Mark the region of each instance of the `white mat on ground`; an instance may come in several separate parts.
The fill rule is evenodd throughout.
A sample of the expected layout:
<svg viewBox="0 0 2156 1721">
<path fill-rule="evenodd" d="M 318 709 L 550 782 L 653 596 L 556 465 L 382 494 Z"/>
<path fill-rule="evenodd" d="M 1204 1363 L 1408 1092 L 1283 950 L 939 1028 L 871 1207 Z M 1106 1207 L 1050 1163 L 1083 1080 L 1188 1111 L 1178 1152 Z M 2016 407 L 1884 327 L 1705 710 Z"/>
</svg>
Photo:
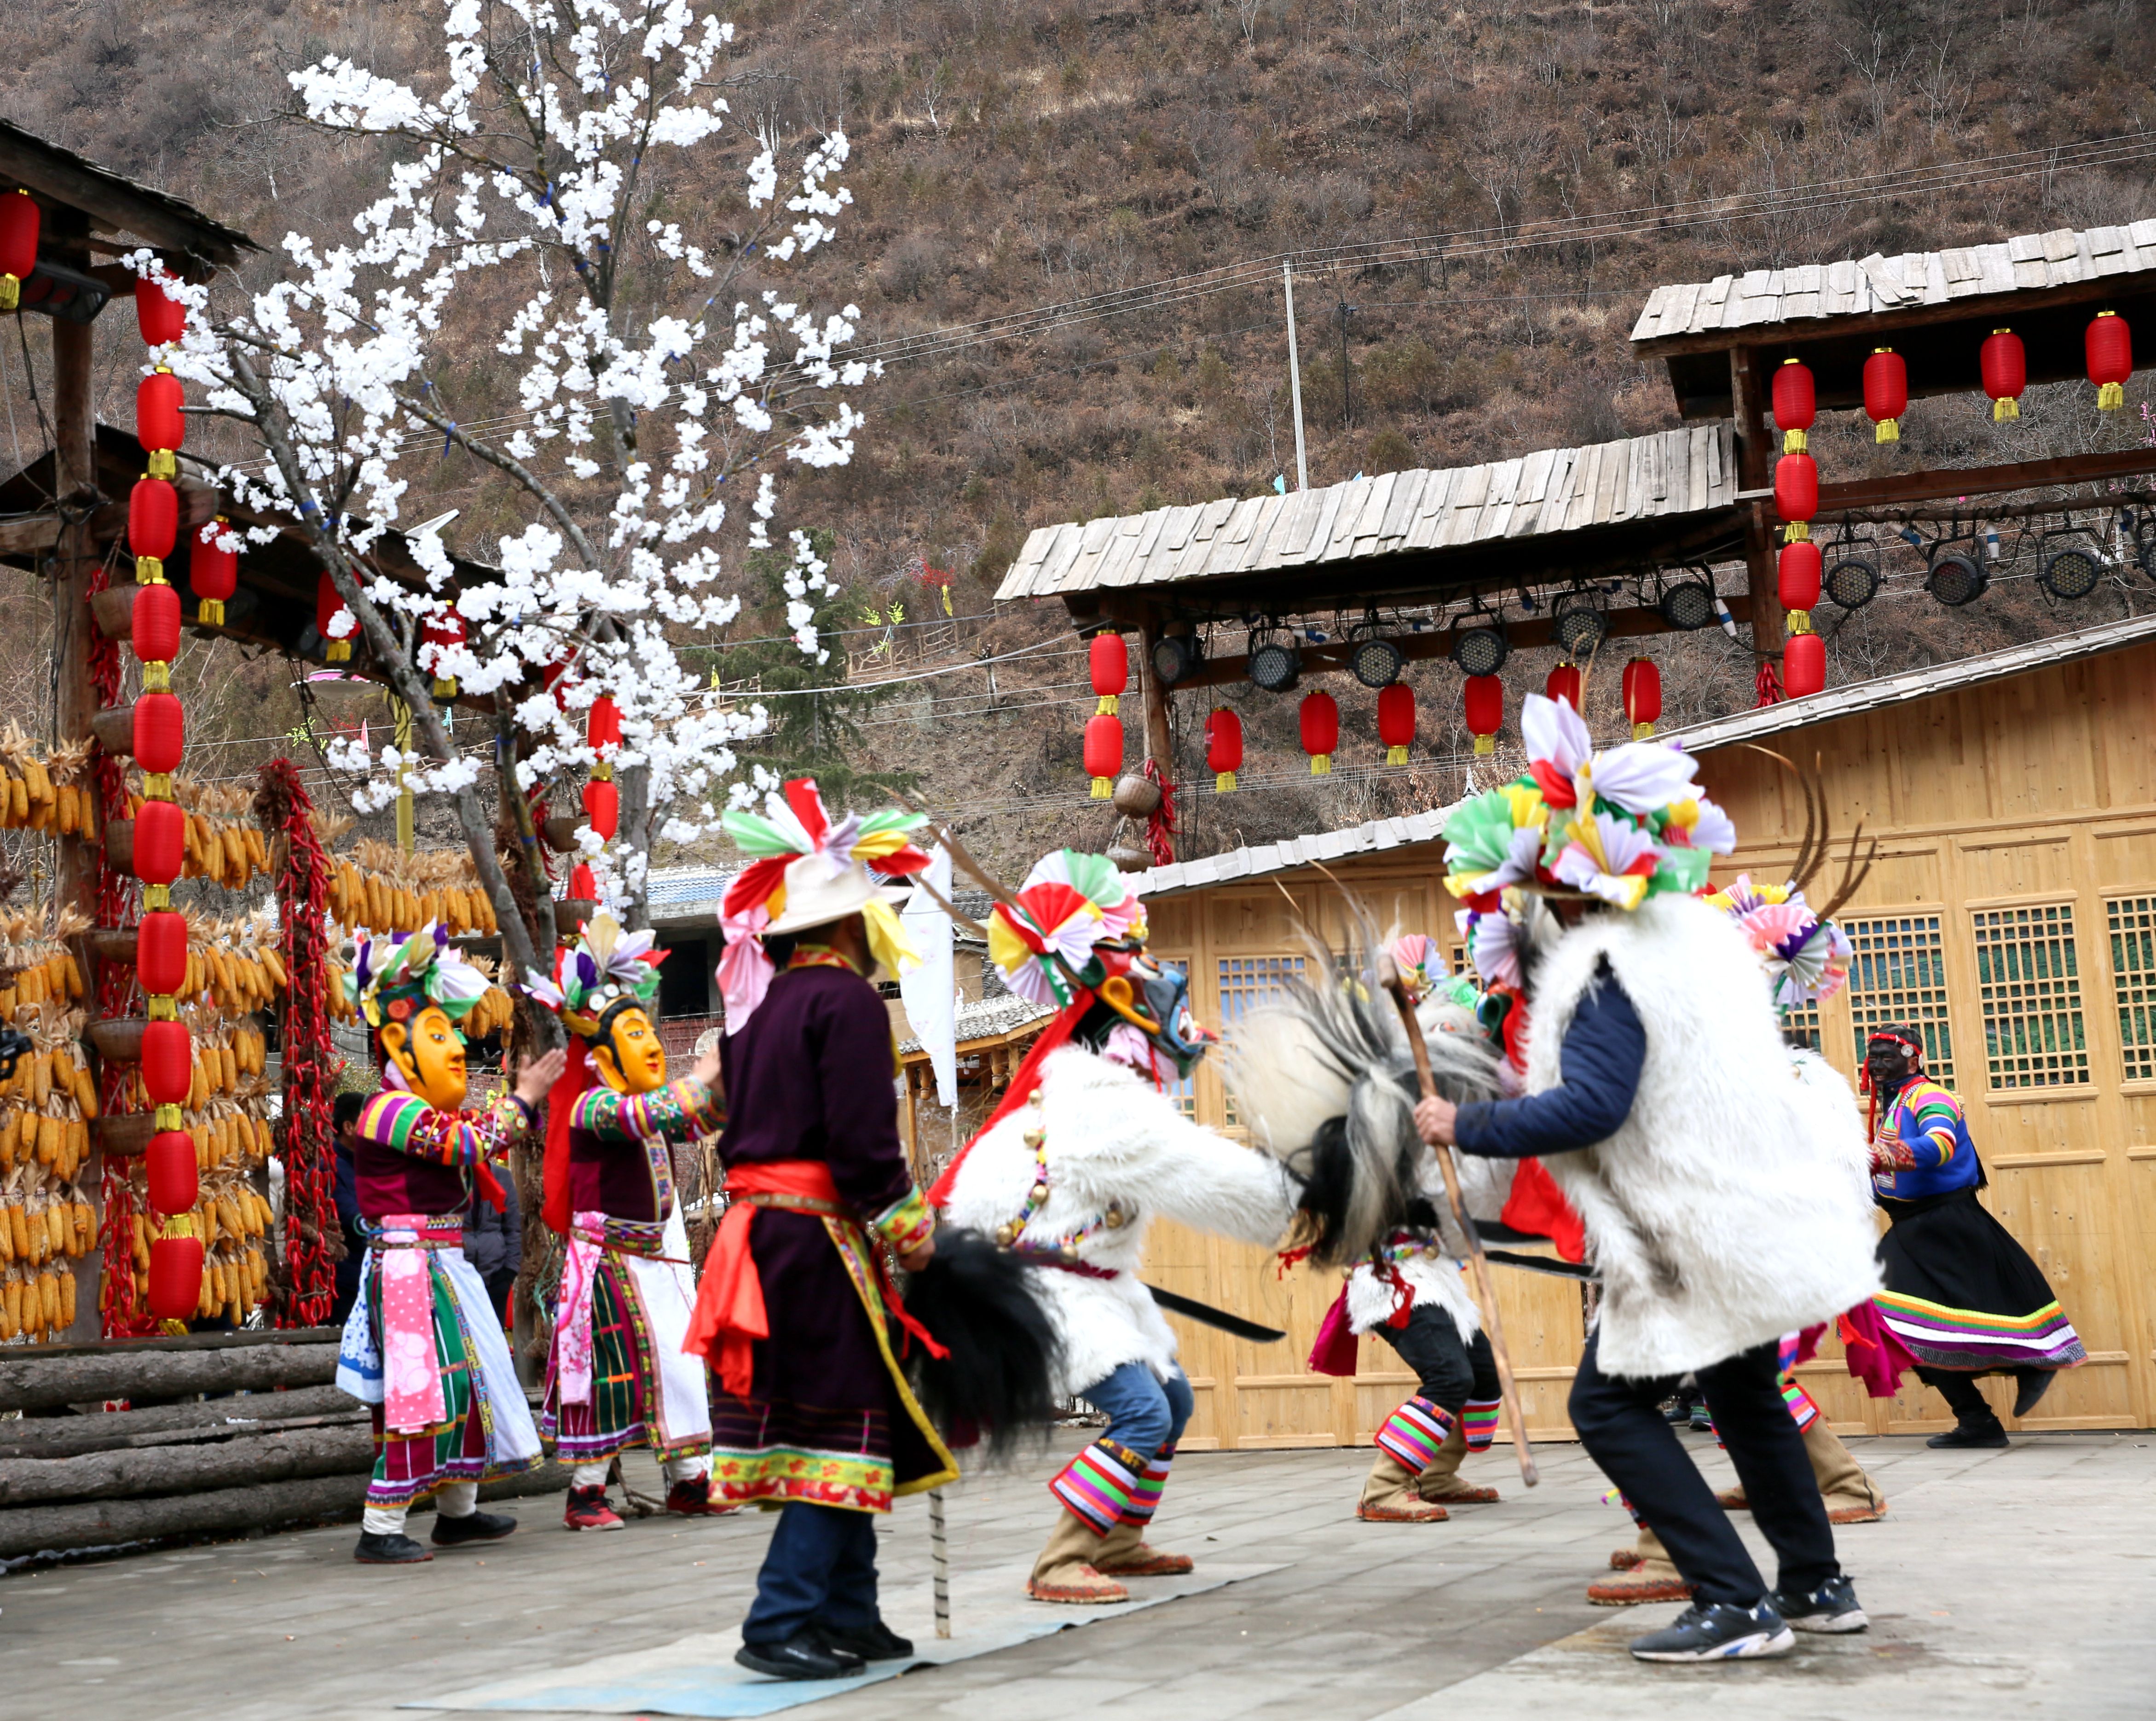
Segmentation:
<svg viewBox="0 0 2156 1721">
<path fill-rule="evenodd" d="M 1023 1594 L 1029 1564 L 952 1576 L 953 1637 L 940 1641 L 933 1636 L 932 1590 L 925 1582 L 886 1596 L 885 1615 L 893 1629 L 914 1641 L 913 1657 L 878 1664 L 849 1679 L 825 1682 L 784 1682 L 755 1674 L 734 1662 L 738 1629 L 695 1635 L 649 1650 L 611 1655 L 401 1705 L 404 1708 L 466 1712 L 539 1712 L 737 1718 L 766 1716 L 897 1677 L 903 1672 L 986 1654 L 1060 1631 L 1088 1626 L 1280 1569 L 1279 1565 L 1208 1564 L 1187 1577 L 1134 1580 L 1132 1600 L 1108 1605 L 1077 1607 L 1031 1602 Z"/>
</svg>

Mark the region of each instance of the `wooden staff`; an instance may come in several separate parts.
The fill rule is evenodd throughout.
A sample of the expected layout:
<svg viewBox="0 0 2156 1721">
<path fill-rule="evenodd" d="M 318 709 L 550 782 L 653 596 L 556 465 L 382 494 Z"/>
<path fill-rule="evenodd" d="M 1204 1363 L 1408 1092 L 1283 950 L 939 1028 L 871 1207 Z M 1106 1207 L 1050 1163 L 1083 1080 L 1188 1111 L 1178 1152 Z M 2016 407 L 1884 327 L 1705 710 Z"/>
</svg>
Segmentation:
<svg viewBox="0 0 2156 1721">
<path fill-rule="evenodd" d="M 1469 1261 L 1499 1376 L 1503 1407 L 1525 1486 L 1538 1485 L 1538 1471 L 1530 1449 L 1512 1368 L 1504 1338 L 1488 1262 L 1477 1232 L 1466 1211 L 1451 1148 L 1434 1148 L 1442 1174 L 1450 1210 L 1464 1237 Z M 1422 1028 L 1399 974 L 1389 954 L 1379 955 L 1379 977 L 1399 1012 L 1417 1073 L 1421 1095 L 1425 1098 L 1438 1097 Z"/>
<path fill-rule="evenodd" d="M 933 1599 L 936 1636 L 939 1640 L 951 1638 L 948 1552 L 942 1489 L 937 1488 L 928 1491 L 932 1544 Z"/>
</svg>

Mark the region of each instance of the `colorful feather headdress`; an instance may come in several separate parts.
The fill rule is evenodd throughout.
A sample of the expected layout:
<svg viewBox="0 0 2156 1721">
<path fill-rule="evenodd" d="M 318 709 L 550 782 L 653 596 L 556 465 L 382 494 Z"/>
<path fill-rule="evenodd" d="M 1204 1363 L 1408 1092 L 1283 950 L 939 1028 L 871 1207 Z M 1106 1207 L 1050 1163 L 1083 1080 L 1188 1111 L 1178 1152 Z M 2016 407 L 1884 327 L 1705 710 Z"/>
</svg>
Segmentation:
<svg viewBox="0 0 2156 1721">
<path fill-rule="evenodd" d="M 625 935 L 612 917 L 603 912 L 593 917 L 575 943 L 557 948 L 553 979 L 531 979 L 522 989 L 558 1016 L 567 1028 L 583 1040 L 594 1039 L 608 1009 L 627 999 L 648 1008 L 660 989 L 660 964 L 668 953 L 653 948 L 656 935 L 649 930 Z"/>
<path fill-rule="evenodd" d="M 910 840 L 927 816 L 891 809 L 831 819 L 813 778 L 787 781 L 781 794 L 767 797 L 764 817 L 735 809 L 722 815 L 723 829 L 751 863 L 729 887 L 721 905 L 720 922 L 727 943 L 718 972 L 728 1035 L 738 1032 L 765 997 L 776 970 L 760 942 L 762 933 L 785 916 L 788 870 L 807 857 L 819 857 L 834 878 L 854 866 L 867 866 L 888 877 L 925 870 L 930 857 Z M 872 953 L 893 974 L 920 961 L 889 904 L 877 898 L 862 906 Z"/>
<path fill-rule="evenodd" d="M 1655 742 L 1626 743 L 1599 753 L 1570 701 L 1529 695 L 1524 703 L 1521 727 L 1529 758 L 1529 773 L 1511 783 L 1479 795 L 1453 811 L 1445 824 L 1448 888 L 1478 912 L 1496 909 L 1506 888 L 1590 896 L 1629 911 L 1651 893 L 1697 893 L 1705 884 L 1712 855 L 1732 850 L 1736 835 L 1726 813 L 1695 791 L 1696 761 L 1675 745 Z"/>
<path fill-rule="evenodd" d="M 1804 1008 L 1835 995 L 1846 982 L 1853 944 L 1839 924 L 1820 917 L 1806 902 L 1803 891 L 1794 884 L 1778 886 L 1754 885 L 1748 875 L 1741 875 L 1730 886 L 1706 899 L 1709 905 L 1729 912 L 1760 956 L 1774 989 L 1774 1003 L 1783 1009 Z"/>
<path fill-rule="evenodd" d="M 1070 977 L 1088 968 L 1095 945 L 1145 935 L 1145 912 L 1138 894 L 1106 857 L 1066 849 L 1052 852 L 1034 865 L 1013 903 L 996 903 L 988 922 L 988 954 L 1013 993 L 1035 1004 L 1068 1006 L 1075 996 Z"/>
<path fill-rule="evenodd" d="M 430 922 L 418 932 L 403 938 L 394 934 L 374 935 L 363 927 L 355 932 L 355 958 L 344 974 L 345 992 L 372 1029 L 377 1030 L 388 1021 L 404 1022 L 429 1004 L 439 1006 L 454 1025 L 469 1013 L 486 989 L 490 981 L 452 945 L 447 927 Z"/>
</svg>

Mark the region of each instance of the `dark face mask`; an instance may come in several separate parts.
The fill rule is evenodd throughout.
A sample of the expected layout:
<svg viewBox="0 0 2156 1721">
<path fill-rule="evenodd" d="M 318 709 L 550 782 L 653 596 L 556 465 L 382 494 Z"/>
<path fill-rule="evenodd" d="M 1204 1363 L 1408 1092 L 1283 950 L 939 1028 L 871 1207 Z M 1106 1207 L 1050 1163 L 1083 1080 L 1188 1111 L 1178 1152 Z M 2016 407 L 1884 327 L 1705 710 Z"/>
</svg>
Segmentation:
<svg viewBox="0 0 2156 1721">
<path fill-rule="evenodd" d="M 1911 1073 L 1908 1056 L 1896 1045 L 1886 1044 L 1872 1047 L 1866 1052 L 1866 1068 L 1873 1088 L 1881 1094 L 1893 1094 L 1908 1080 Z"/>
</svg>

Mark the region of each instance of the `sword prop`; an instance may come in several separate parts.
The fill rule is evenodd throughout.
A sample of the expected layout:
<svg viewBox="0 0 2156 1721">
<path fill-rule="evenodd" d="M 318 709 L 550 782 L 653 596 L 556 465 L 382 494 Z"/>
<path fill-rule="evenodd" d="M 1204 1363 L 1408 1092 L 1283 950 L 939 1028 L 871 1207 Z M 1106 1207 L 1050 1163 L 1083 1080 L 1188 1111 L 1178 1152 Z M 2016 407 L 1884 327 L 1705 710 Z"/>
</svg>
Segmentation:
<svg viewBox="0 0 2156 1721">
<path fill-rule="evenodd" d="M 1204 1303 L 1147 1284 L 1144 1287 L 1156 1303 L 1163 1308 L 1251 1342 L 1270 1343 L 1282 1341 L 1287 1335 L 1284 1331 L 1270 1328 Z"/>
<path fill-rule="evenodd" d="M 1488 1259 L 1474 1225 L 1466 1212 L 1453 1150 L 1445 1147 L 1435 1149 L 1445 1184 L 1449 1206 L 1465 1239 L 1476 1288 L 1483 1312 L 1500 1381 L 1503 1407 L 1525 1486 L 1537 1486 L 1539 1474 L 1528 1443 L 1514 1374 L 1503 1334 Z M 1415 1066 L 1421 1095 L 1425 1098 L 1438 1097 L 1423 1030 L 1399 974 L 1389 954 L 1379 953 L 1378 978 L 1395 1001 Z"/>
</svg>

